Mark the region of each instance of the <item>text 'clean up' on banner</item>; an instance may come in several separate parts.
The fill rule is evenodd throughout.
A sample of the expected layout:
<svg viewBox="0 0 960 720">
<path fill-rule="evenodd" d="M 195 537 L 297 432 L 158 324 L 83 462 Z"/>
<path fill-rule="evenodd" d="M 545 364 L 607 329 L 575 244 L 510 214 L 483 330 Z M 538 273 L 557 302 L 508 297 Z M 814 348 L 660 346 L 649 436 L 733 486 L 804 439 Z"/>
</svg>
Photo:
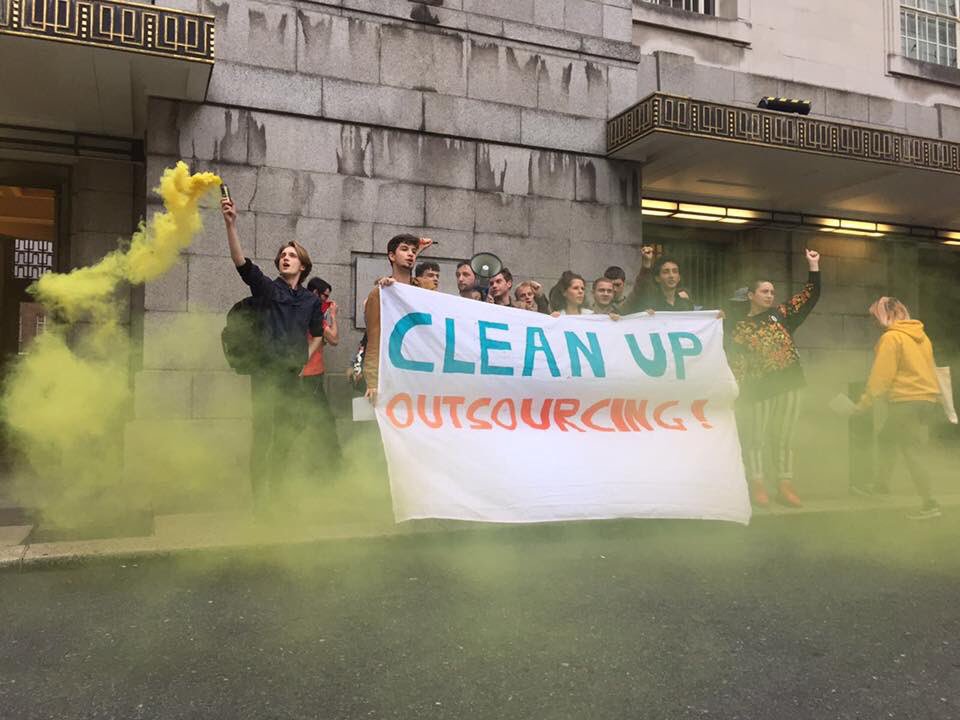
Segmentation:
<svg viewBox="0 0 960 720">
<path fill-rule="evenodd" d="M 715 312 L 636 314 L 615 321 L 604 315 L 553 317 L 397 284 L 382 289 L 378 400 L 376 414 L 384 443 L 396 519 L 444 518 L 494 522 L 524 522 L 631 517 L 715 519 L 748 523 L 750 510 L 734 414 L 737 386 L 722 348 L 722 324 Z"/>
</svg>

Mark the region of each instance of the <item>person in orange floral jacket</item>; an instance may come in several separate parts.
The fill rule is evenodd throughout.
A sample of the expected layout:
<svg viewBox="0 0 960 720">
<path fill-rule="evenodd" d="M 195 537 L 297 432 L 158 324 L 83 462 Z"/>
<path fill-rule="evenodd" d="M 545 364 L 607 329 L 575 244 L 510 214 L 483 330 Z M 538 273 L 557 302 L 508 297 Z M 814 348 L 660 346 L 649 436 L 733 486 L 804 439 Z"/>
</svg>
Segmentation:
<svg viewBox="0 0 960 720">
<path fill-rule="evenodd" d="M 808 249 L 805 253 L 809 269 L 809 278 L 803 289 L 786 303 L 776 305 L 774 284 L 763 279 L 752 283 L 747 294 L 750 305 L 747 314 L 734 321 L 728 344 L 730 364 L 740 386 L 739 419 L 746 467 L 754 504 L 766 508 L 770 501 L 766 486 L 765 462 L 768 452 L 773 451 L 778 482 L 777 500 L 790 507 L 801 507 L 801 502 L 793 485 L 793 434 L 799 415 L 799 393 L 805 381 L 793 335 L 812 310 L 820 297 L 819 253 Z"/>
</svg>

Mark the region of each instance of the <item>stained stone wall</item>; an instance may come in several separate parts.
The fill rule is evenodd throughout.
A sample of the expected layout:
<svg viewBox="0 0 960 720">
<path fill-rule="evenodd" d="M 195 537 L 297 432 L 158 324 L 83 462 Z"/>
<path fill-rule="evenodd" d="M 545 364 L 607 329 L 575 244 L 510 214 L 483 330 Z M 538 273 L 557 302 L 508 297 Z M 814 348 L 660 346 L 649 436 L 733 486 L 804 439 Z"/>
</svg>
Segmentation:
<svg viewBox="0 0 960 720">
<path fill-rule="evenodd" d="M 629 44 L 630 2 L 446 1 L 442 7 L 396 0 L 328 4 L 239 2 L 178 4 L 217 15 L 217 59 L 205 104 L 151 100 L 146 143 L 148 181 L 178 159 L 223 175 L 240 210 L 239 227 L 245 252 L 263 267 L 271 266 L 277 246 L 294 237 L 310 250 L 316 274 L 331 282 L 340 307 L 341 345 L 325 351 L 333 396 L 346 396 L 342 374 L 362 334 L 354 328 L 354 254 L 383 253 L 389 237 L 404 230 L 427 235 L 440 243 L 431 255 L 456 260 L 486 249 L 499 255 L 517 276 L 552 283 L 569 267 L 594 277 L 610 264 L 636 266 L 641 232 L 639 169 L 605 160 L 605 118 L 638 99 L 639 53 Z M 176 418 L 210 437 L 228 452 L 238 491 L 245 489 L 244 458 L 249 435 L 249 383 L 228 370 L 218 344 L 225 310 L 247 292 L 231 263 L 218 209 L 204 209 L 205 229 L 176 271 L 145 289 L 143 371 L 137 378 L 138 407 L 145 413 L 130 427 L 131 446 L 150 434 L 150 422 Z M 164 342 L 165 332 L 183 321 L 206 329 L 192 334 L 190 348 Z M 146 397 L 161 393 L 165 403 L 148 402 Z"/>
<path fill-rule="evenodd" d="M 134 163 L 125 161 L 79 158 L 69 169 L 69 196 L 67 200 L 69 211 L 69 253 L 67 270 L 95 264 L 107 254 L 116 250 L 132 236 L 142 211 L 142 191 L 139 185 L 143 176 Z M 116 293 L 117 318 L 120 324 L 128 328 L 139 321 L 136 315 L 138 291 L 123 285 Z M 76 340 L 85 330 L 82 325 L 73 336 Z M 135 369 L 140 360 L 135 355 L 130 366 Z"/>
<path fill-rule="evenodd" d="M 71 267 L 79 267 L 95 263 L 107 253 L 117 248 L 121 238 L 129 238 L 135 225 L 135 194 L 140 195 L 140 189 L 134 186 L 134 165 L 130 163 L 90 159 L 82 159 L 77 162 L 72 171 L 70 186 L 71 195 L 69 200 L 71 211 L 70 227 Z"/>
<path fill-rule="evenodd" d="M 326 351 L 333 397 L 347 399 L 342 373 L 362 334 L 354 328 L 354 279 L 354 256 L 383 252 L 388 237 L 403 230 L 428 235 L 440 243 L 431 254 L 444 259 L 463 258 L 483 249 L 497 253 L 517 275 L 552 283 L 567 267 L 593 278 L 611 263 L 636 269 L 643 228 L 639 209 L 642 181 L 640 167 L 606 160 L 605 120 L 656 90 L 752 107 L 762 94 L 811 96 L 819 116 L 932 136 L 960 137 L 960 110 L 942 103 L 934 107 L 917 94 L 892 97 L 862 94 L 807 78 L 803 72 L 749 74 L 741 63 L 705 53 L 698 38 L 648 26 L 637 43 L 634 0 L 332 0 L 328 2 L 237 0 L 171 0 L 164 4 L 216 16 L 217 56 L 205 104 L 151 99 L 148 112 L 146 182 L 149 188 L 164 167 L 179 159 L 223 175 L 240 210 L 240 233 L 246 254 L 268 267 L 279 244 L 294 237 L 310 250 L 317 274 L 331 282 L 340 307 L 341 345 Z M 176 420 L 223 449 L 229 473 L 222 482 L 239 499 L 246 490 L 245 460 L 249 439 L 249 382 L 227 370 L 218 342 L 225 310 L 246 292 L 230 262 L 219 211 L 212 206 L 204 210 L 205 230 L 175 271 L 146 289 L 143 298 L 143 369 L 136 379 L 138 420 L 130 427 L 131 447 L 148 440 L 153 422 Z M 813 405 L 865 373 L 872 338 L 864 309 L 890 278 L 892 244 L 817 236 L 826 288 L 823 302 L 797 336 L 812 377 Z M 729 235 L 728 268 L 731 279 L 760 271 L 794 290 L 803 276 L 802 246 L 813 239 L 798 233 L 757 230 Z M 185 321 L 191 324 L 189 344 L 166 341 Z M 898 270 L 916 269 L 916 251 L 897 255 Z M 723 2 L 724 18 L 736 24 L 741 3 Z M 833 421 L 808 425 L 835 435 L 844 429 Z M 815 447 L 817 434 L 800 441 Z"/>
</svg>

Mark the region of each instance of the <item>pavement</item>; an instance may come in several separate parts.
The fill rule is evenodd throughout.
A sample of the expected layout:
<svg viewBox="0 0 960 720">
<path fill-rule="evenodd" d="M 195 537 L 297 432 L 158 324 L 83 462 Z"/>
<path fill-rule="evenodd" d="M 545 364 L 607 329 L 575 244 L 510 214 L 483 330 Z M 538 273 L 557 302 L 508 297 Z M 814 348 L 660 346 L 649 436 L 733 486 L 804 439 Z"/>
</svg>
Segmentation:
<svg viewBox="0 0 960 720">
<path fill-rule="evenodd" d="M 0 718 L 14 720 L 197 720 L 431 720 L 738 719 L 819 720 L 947 720 L 960 718 L 960 554 L 956 550 L 960 511 L 929 522 L 909 522 L 900 508 L 859 512 L 820 512 L 758 515 L 750 526 L 696 521 L 616 521 L 475 528 L 466 531 L 268 547 L 235 552 L 178 553 L 146 562 L 121 560 L 59 566 L 0 576 Z"/>
<path fill-rule="evenodd" d="M 171 514 L 154 516 L 152 534 L 144 536 L 68 541 L 29 543 L 32 525 L 0 526 L 0 571 L 19 570 L 75 563 L 87 563 L 103 559 L 140 559 L 209 550 L 240 550 L 287 545 L 307 544 L 335 540 L 387 537 L 437 531 L 449 532 L 474 528 L 478 524 L 452 521 L 421 521 L 398 524 L 388 521 L 380 514 L 377 520 L 365 522 L 311 522 L 300 517 L 292 522 L 282 516 L 266 522 L 245 511 Z M 774 505 L 768 510 L 754 509 L 754 519 L 768 516 L 871 512 L 894 510 L 905 512 L 916 508 L 918 502 L 915 495 L 891 495 L 875 498 L 848 497 L 811 499 L 800 509 L 790 509 Z M 960 507 L 960 494 L 937 495 L 945 513 Z"/>
</svg>

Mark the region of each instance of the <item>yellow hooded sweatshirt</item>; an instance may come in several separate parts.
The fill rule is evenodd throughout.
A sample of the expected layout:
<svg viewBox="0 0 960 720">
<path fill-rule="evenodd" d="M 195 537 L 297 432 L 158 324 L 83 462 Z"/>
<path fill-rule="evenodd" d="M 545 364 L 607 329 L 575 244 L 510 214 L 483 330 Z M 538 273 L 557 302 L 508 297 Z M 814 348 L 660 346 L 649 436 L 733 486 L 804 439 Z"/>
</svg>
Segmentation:
<svg viewBox="0 0 960 720">
<path fill-rule="evenodd" d="M 932 345 L 925 333 L 922 322 L 913 319 L 893 322 L 880 338 L 875 347 L 875 359 L 864 395 L 860 402 L 863 407 L 869 406 L 874 399 L 884 397 L 891 402 L 925 401 L 938 403 L 941 393 L 934 369 L 934 359 Z"/>
</svg>

